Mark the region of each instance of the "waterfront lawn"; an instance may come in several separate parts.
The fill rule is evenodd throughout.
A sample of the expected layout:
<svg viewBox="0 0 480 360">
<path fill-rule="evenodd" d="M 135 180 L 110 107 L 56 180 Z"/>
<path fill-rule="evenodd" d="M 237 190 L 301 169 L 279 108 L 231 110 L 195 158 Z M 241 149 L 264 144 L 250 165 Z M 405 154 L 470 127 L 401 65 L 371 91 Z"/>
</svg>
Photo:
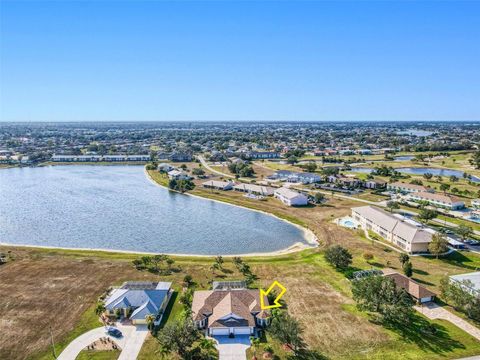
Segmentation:
<svg viewBox="0 0 480 360">
<path fill-rule="evenodd" d="M 97 298 L 109 285 L 118 284 L 126 280 L 165 280 L 174 282 L 177 292 L 185 274 L 191 274 L 200 289 L 207 289 L 213 277 L 210 267 L 213 259 L 201 258 L 173 257 L 182 271 L 161 278 L 152 274 L 135 270 L 131 264 L 134 255 L 94 252 L 55 250 L 9 248 L 17 259 L 3 266 L 0 290 L 5 296 L 0 302 L 0 307 L 8 309 L 0 326 L 0 358 L 17 358 L 52 359 L 49 344 L 48 324 L 51 323 L 57 345 L 57 353 L 71 340 L 80 334 L 99 325 L 93 310 Z M 472 341 L 470 337 L 449 324 L 442 324 L 446 341 L 437 341 L 434 347 L 425 345 L 423 339 L 402 337 L 395 330 L 387 330 L 369 321 L 368 316 L 357 311 L 351 298 L 349 281 L 340 273 L 327 264 L 320 250 L 308 250 L 303 252 L 273 257 L 260 257 L 245 259 L 259 278 L 257 285 L 265 288 L 276 279 L 288 288 L 285 297 L 290 313 L 299 320 L 305 329 L 305 339 L 311 348 L 330 358 L 377 358 L 392 359 L 398 357 L 399 351 L 410 359 L 432 358 L 441 354 L 448 359 L 480 353 L 480 343 Z M 413 258 L 416 279 L 438 283 L 442 273 L 462 272 L 468 267 L 480 265 L 480 257 L 473 257 L 454 257 L 444 260 Z M 353 268 L 383 267 L 387 258 L 394 262 L 399 254 L 384 253 L 380 246 L 374 246 L 362 239 L 359 243 L 375 254 L 374 260 L 368 263 L 355 250 Z M 148 337 L 139 357 L 144 360 L 158 358 L 159 346 L 154 338 Z M 183 308 L 177 295 L 172 298 L 171 309 L 167 310 L 165 321 L 172 321 L 182 315 Z M 231 260 L 225 259 L 226 272 L 218 272 L 223 279 L 236 279 L 240 277 Z M 35 299 L 42 298 L 42 303 L 29 298 L 21 302 L 15 301 L 20 295 L 32 291 L 36 286 L 42 294 L 35 293 Z M 33 317 L 19 315 L 25 307 L 29 309 L 28 314 L 37 314 Z M 13 286 L 9 287 L 9 281 L 20 273 Z M 16 333 L 11 333 L 9 324 L 15 324 Z M 64 301 L 59 294 L 64 294 L 68 301 Z M 81 312 L 73 311 L 81 307 Z"/>
</svg>

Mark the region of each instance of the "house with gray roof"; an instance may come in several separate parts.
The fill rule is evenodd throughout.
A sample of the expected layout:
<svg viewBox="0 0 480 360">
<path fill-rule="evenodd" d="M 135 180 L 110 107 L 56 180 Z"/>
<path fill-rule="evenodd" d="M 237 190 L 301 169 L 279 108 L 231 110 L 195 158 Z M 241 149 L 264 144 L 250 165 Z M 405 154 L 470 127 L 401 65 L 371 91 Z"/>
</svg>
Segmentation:
<svg viewBox="0 0 480 360">
<path fill-rule="evenodd" d="M 360 225 L 362 229 L 376 233 L 386 240 L 390 242 L 409 253 L 419 253 L 428 252 L 428 245 L 432 240 L 432 236 L 434 232 L 429 229 L 415 225 L 410 222 L 405 221 L 402 217 L 398 217 L 379 208 L 371 206 L 364 206 L 352 208 L 352 216 Z"/>
<path fill-rule="evenodd" d="M 134 324 L 146 324 L 146 320 L 147 316 L 152 315 L 157 318 L 161 316 L 166 308 L 171 295 L 171 282 L 146 282 L 142 281 L 138 282 L 130 281 L 132 282 L 126 282 L 119 288 L 113 289 L 105 300 L 106 315 L 128 319 Z"/>
</svg>

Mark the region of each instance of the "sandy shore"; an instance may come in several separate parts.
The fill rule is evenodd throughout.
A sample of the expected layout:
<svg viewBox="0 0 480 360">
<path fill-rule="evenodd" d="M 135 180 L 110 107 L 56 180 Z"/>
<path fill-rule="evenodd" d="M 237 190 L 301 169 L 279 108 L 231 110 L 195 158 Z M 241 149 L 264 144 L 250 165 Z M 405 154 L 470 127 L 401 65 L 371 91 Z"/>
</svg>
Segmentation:
<svg viewBox="0 0 480 360">
<path fill-rule="evenodd" d="M 170 253 L 160 253 L 174 257 L 187 257 L 210 258 L 220 255 L 226 258 L 237 257 L 267 257 L 287 254 L 314 248 L 314 246 L 310 246 L 299 242 L 285 249 L 272 252 L 264 253 L 229 254 L 216 254 L 212 255 L 192 254 Z M 15 244 L 0 242 L 0 246 L 17 247 L 23 248 L 40 249 L 60 250 L 77 251 L 95 251 L 109 253 L 118 253 L 134 255 L 154 255 L 161 254 L 158 252 L 148 252 L 128 250 L 112 249 L 88 248 L 61 247 L 38 245 L 31 245 Z"/>
</svg>

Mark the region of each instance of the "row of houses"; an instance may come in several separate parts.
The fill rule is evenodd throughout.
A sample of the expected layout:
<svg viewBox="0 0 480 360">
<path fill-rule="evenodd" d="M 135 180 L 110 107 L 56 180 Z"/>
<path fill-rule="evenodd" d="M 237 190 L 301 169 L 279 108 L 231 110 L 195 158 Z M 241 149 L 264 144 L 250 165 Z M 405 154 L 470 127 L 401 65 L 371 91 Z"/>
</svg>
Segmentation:
<svg viewBox="0 0 480 360">
<path fill-rule="evenodd" d="M 357 221 L 362 229 L 373 232 L 388 241 L 409 253 L 423 253 L 428 252 L 428 245 L 432 240 L 433 230 L 417 226 L 412 222 L 408 221 L 399 215 L 394 215 L 374 206 L 364 206 L 351 208 L 352 214 L 352 218 Z"/>
<path fill-rule="evenodd" d="M 219 335 L 233 336 L 238 335 L 256 335 L 258 329 L 266 327 L 269 323 L 270 315 L 269 311 L 261 308 L 262 301 L 265 306 L 269 305 L 268 298 L 260 293 L 260 289 L 247 289 L 245 283 L 241 281 L 231 282 L 214 282 L 211 290 L 195 291 L 193 295 L 192 308 L 192 317 L 197 328 L 204 330 L 206 335 L 210 336 Z M 155 324 L 159 324 L 170 300 L 173 290 L 170 282 L 125 282 L 121 287 L 111 290 L 105 301 L 105 315 L 110 318 L 127 320 L 134 324 L 146 324 L 149 316 L 154 316 Z"/>
<path fill-rule="evenodd" d="M 308 184 L 320 182 L 323 179 L 317 174 L 305 172 L 294 172 L 286 170 L 279 170 L 272 175 L 266 178 L 272 180 L 277 180 L 287 182 Z"/>
<path fill-rule="evenodd" d="M 60 155 L 54 154 L 51 159 L 51 161 L 56 162 L 117 162 L 136 161 L 143 162 L 150 161 L 151 159 L 150 155 L 141 154 L 139 155 L 119 155 L 121 154 L 113 155 Z"/>
<path fill-rule="evenodd" d="M 204 188 L 226 191 L 231 190 L 262 196 L 273 196 L 281 201 L 288 206 L 303 206 L 308 204 L 308 197 L 304 194 L 284 187 L 276 189 L 266 186 L 242 183 L 236 184 L 231 181 L 227 181 L 209 180 L 202 184 Z"/>
<path fill-rule="evenodd" d="M 458 197 L 450 195 L 436 193 L 433 189 L 420 185 L 403 183 L 401 182 L 395 182 L 387 185 L 387 190 L 395 192 L 399 192 L 405 194 L 407 201 L 417 202 L 426 202 L 433 206 L 450 210 L 456 210 L 465 208 L 465 202 Z"/>
<path fill-rule="evenodd" d="M 294 183 L 310 184 L 319 183 L 323 181 L 334 184 L 337 184 L 344 187 L 353 188 L 362 187 L 370 189 L 378 189 L 386 187 L 386 182 L 382 180 L 371 180 L 363 181 L 355 177 L 339 175 L 330 175 L 323 178 L 319 174 L 304 172 L 295 172 L 287 170 L 278 170 L 266 179 Z"/>
</svg>

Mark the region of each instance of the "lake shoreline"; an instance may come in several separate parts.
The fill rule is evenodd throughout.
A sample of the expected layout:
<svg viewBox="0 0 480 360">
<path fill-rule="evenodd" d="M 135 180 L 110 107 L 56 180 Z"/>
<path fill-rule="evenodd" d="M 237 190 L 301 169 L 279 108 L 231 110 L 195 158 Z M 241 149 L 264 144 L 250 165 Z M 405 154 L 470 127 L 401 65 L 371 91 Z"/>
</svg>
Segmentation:
<svg viewBox="0 0 480 360">
<path fill-rule="evenodd" d="M 150 175 L 144 166 L 144 172 L 146 177 L 151 183 L 164 189 L 184 195 L 190 196 L 204 200 L 211 201 L 240 208 L 258 212 L 270 216 L 287 223 L 301 230 L 304 235 L 304 239 L 308 244 L 298 242 L 285 249 L 267 253 L 254 253 L 238 255 L 230 255 L 233 256 L 261 256 L 259 255 L 271 256 L 280 255 L 284 253 L 289 253 L 319 247 L 318 239 L 312 230 L 268 212 L 254 208 L 250 208 L 243 206 L 222 201 L 216 199 L 212 199 L 188 193 L 189 192 L 182 193 L 178 191 L 170 189 L 167 187 L 162 185 L 154 180 Z M 295 250 L 290 250 L 293 248 L 298 248 Z M 223 256 L 230 256 L 228 255 L 222 255 Z"/>
<path fill-rule="evenodd" d="M 10 243 L 0 242 L 0 246 L 25 248 L 32 249 L 55 250 L 78 251 L 86 251 L 108 253 L 113 253 L 133 255 L 155 255 L 162 254 L 174 257 L 187 257 L 200 258 L 213 258 L 220 255 L 225 258 L 242 257 L 248 258 L 259 257 L 272 257 L 290 254 L 302 251 L 304 250 L 315 249 L 316 247 L 306 245 L 306 244 L 298 242 L 285 249 L 271 252 L 261 253 L 231 254 L 215 254 L 210 255 L 202 254 L 165 253 L 161 252 L 147 252 L 131 250 L 112 249 L 92 248 L 61 247 L 57 246 L 37 245 L 31 245 Z"/>
</svg>

